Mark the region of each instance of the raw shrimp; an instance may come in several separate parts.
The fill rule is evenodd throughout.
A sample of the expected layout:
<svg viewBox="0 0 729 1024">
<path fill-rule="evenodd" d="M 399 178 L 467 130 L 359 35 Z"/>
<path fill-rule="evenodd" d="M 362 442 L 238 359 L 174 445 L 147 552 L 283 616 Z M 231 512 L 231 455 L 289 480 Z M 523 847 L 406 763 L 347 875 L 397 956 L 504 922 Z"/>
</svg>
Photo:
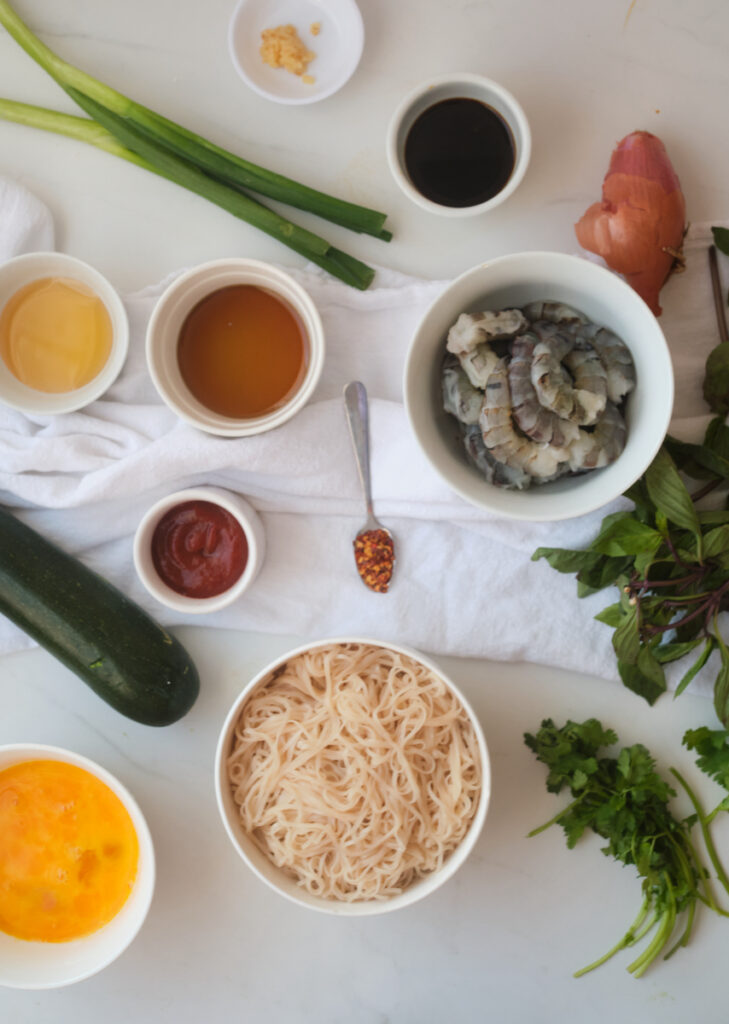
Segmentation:
<svg viewBox="0 0 729 1024">
<path fill-rule="evenodd" d="M 540 323 L 533 325 L 537 336 L 547 340 L 540 340 L 534 349 L 531 367 L 531 380 L 541 405 L 550 410 L 563 419 L 571 418 L 574 407 L 574 398 L 571 378 L 562 364 L 564 358 L 574 346 L 574 341 L 566 335 L 556 331 L 548 332 L 540 330 Z"/>
<path fill-rule="evenodd" d="M 522 470 L 508 466 L 497 461 L 485 445 L 480 428 L 476 426 L 466 426 L 464 432 L 463 439 L 467 457 L 485 478 L 487 482 L 508 489 L 526 489 L 531 484 L 531 477 Z"/>
<path fill-rule="evenodd" d="M 511 338 L 515 336 L 528 326 L 526 319 L 519 309 L 509 309 L 495 312 L 487 311 L 460 314 L 457 321 L 449 330 L 447 340 L 447 350 L 457 355 L 469 353 L 481 343 Z"/>
<path fill-rule="evenodd" d="M 466 374 L 455 357 L 448 356 L 444 359 L 442 374 L 442 384 L 443 406 L 446 412 L 450 413 L 463 424 L 477 424 L 484 397 L 483 393 L 472 386 Z"/>
<path fill-rule="evenodd" d="M 532 383 L 530 373 L 534 350 L 539 341 L 534 333 L 526 332 L 513 340 L 511 352 L 511 358 L 508 368 L 508 377 L 515 421 L 523 432 L 534 441 L 550 443 L 558 447 L 565 447 L 569 442 L 578 440 L 579 432 L 577 425 L 559 417 L 555 412 L 542 406 Z"/>
<path fill-rule="evenodd" d="M 604 467 L 615 461 L 624 449 L 626 437 L 626 426 L 622 416 L 614 404 L 608 402 L 604 411 L 592 430 L 580 429 L 580 436 L 578 440 L 571 443 L 568 450 L 569 456 L 569 467 L 572 472 L 577 472 Z"/>
<path fill-rule="evenodd" d="M 471 384 L 475 387 L 484 389 L 489 376 L 495 367 L 498 357 L 493 351 L 488 343 L 481 343 L 469 352 L 458 356 L 459 361 Z"/>
<path fill-rule="evenodd" d="M 528 304 L 523 308 L 526 317 L 531 321 L 545 320 L 554 323 L 587 323 L 587 317 L 581 312 L 563 303 L 550 301 L 536 301 Z"/>
<path fill-rule="evenodd" d="M 609 400 L 614 403 L 619 403 L 636 385 L 636 371 L 630 351 L 621 339 L 607 328 L 601 328 L 595 334 L 592 343 L 606 371 L 607 377 L 607 392 Z"/>
<path fill-rule="evenodd" d="M 576 343 L 574 348 L 565 356 L 564 361 L 573 378 L 573 392 L 574 408 L 570 419 L 579 425 L 589 425 L 595 423 L 604 410 L 607 402 L 607 374 L 595 349 L 587 342 Z"/>
<path fill-rule="evenodd" d="M 496 460 L 512 468 L 521 470 L 540 482 L 553 479 L 564 471 L 569 457 L 568 448 L 561 448 L 536 442 L 516 432 L 512 419 L 512 405 L 507 372 L 507 358 L 501 358 L 488 381 L 479 421 L 485 445 Z"/>
</svg>

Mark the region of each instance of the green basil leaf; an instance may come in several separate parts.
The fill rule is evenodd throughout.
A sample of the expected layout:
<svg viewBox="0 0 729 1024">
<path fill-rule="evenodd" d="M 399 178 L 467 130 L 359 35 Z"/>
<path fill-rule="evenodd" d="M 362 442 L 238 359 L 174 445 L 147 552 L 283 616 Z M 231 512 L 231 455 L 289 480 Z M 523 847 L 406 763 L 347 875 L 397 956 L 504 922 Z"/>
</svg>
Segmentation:
<svg viewBox="0 0 729 1024">
<path fill-rule="evenodd" d="M 723 416 L 729 413 L 729 342 L 721 342 L 710 352 L 706 361 L 705 374 L 703 385 L 703 395 L 711 410 Z"/>
<path fill-rule="evenodd" d="M 644 478 L 640 477 L 630 488 L 623 493 L 625 497 L 634 502 L 635 508 L 634 514 L 642 521 L 649 523 L 652 522 L 655 508 L 648 494 Z"/>
<path fill-rule="evenodd" d="M 610 585 L 614 584 L 618 579 L 632 564 L 632 557 L 610 557 L 602 555 L 596 555 L 598 560 L 595 565 L 580 570 L 577 575 L 578 587 L 578 596 L 582 597 L 599 591 Z"/>
<path fill-rule="evenodd" d="M 595 619 L 611 627 L 616 628 L 623 619 L 624 613 L 621 603 L 616 603 L 605 608 L 594 616 Z"/>
<path fill-rule="evenodd" d="M 706 641 L 704 648 L 696 661 L 681 679 L 674 693 L 674 699 L 681 694 L 696 676 L 706 663 L 715 646 L 715 642 L 713 637 L 709 637 Z"/>
<path fill-rule="evenodd" d="M 531 560 L 535 561 L 544 558 L 552 568 L 563 573 L 576 573 L 583 569 L 591 569 L 600 561 L 601 557 L 598 553 L 587 550 L 574 550 L 555 548 L 539 548 L 531 555 Z"/>
<path fill-rule="evenodd" d="M 653 653 L 657 661 L 662 664 L 666 664 L 680 659 L 690 652 L 701 642 L 701 638 L 696 638 L 692 640 L 683 643 L 677 642 L 666 643 L 653 648 Z"/>
<path fill-rule="evenodd" d="M 710 449 L 718 455 L 725 459 L 729 460 L 729 430 L 722 417 L 718 416 L 711 420 L 707 428 L 704 439 L 704 446 Z"/>
<path fill-rule="evenodd" d="M 721 227 L 712 227 L 712 231 L 714 243 L 719 250 L 729 256 L 729 229 Z"/>
<path fill-rule="evenodd" d="M 703 450 L 702 446 L 680 441 L 667 434 L 663 445 L 670 455 L 681 472 L 694 479 L 711 479 L 715 474 L 713 470 L 704 466 L 701 460 Z"/>
<path fill-rule="evenodd" d="M 692 532 L 700 543 L 701 533 L 695 507 L 670 455 L 662 448 L 646 471 L 646 482 L 649 493 L 657 508 L 664 513 L 668 520 L 679 526 Z"/>
<path fill-rule="evenodd" d="M 612 638 L 612 644 L 619 662 L 629 665 L 636 665 L 641 649 L 641 643 L 638 629 L 636 611 L 634 606 L 616 628 Z"/>
<path fill-rule="evenodd" d="M 645 578 L 650 567 L 654 564 L 656 553 L 657 552 L 649 550 L 641 554 L 635 556 L 634 563 L 634 567 L 637 573 L 641 578 Z"/>
<path fill-rule="evenodd" d="M 717 526 L 729 523 L 729 511 L 715 510 L 697 511 L 700 524 L 703 526 Z"/>
<path fill-rule="evenodd" d="M 637 521 L 629 515 L 628 519 L 624 517 L 617 519 L 601 530 L 600 534 L 591 547 L 594 551 L 611 556 L 639 555 L 649 551 L 653 555 L 664 541 L 661 534 L 645 524 Z"/>
<path fill-rule="evenodd" d="M 631 664 L 618 660 L 618 668 L 621 679 L 626 687 L 645 699 L 651 706 L 666 689 L 664 674 L 662 668 L 652 656 L 648 648 L 644 648 L 642 652 L 647 657 L 641 657 L 638 663 Z"/>
<path fill-rule="evenodd" d="M 723 643 L 719 645 L 721 656 L 721 665 L 714 686 L 714 706 L 718 717 L 725 729 L 729 727 L 729 653 Z"/>
<path fill-rule="evenodd" d="M 722 555 L 729 551 L 729 525 L 722 525 L 710 531 L 704 536 L 703 551 L 705 557 L 710 557 Z"/>
</svg>

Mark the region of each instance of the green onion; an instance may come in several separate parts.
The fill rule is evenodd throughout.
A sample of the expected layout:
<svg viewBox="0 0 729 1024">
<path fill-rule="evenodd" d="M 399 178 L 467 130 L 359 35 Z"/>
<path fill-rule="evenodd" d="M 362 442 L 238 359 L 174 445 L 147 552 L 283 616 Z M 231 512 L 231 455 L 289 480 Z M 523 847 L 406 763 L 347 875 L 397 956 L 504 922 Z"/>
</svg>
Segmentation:
<svg viewBox="0 0 729 1024">
<path fill-rule="evenodd" d="M 0 0 L 0 22 L 33 59 L 41 66 L 68 92 L 76 90 L 130 123 L 139 131 L 219 179 L 318 215 L 342 226 L 389 241 L 391 233 L 384 229 L 386 214 L 332 197 L 240 158 L 125 96 L 60 58 L 41 41 L 18 16 L 6 0 Z"/>
<path fill-rule="evenodd" d="M 249 197 L 196 171 L 193 167 L 167 154 L 164 160 L 162 153 L 155 154 L 156 164 L 126 147 L 102 125 L 94 121 L 6 99 L 0 99 L 0 119 L 46 130 L 85 142 L 194 191 L 239 217 L 265 231 L 342 281 L 361 290 L 367 289 L 374 276 L 374 271 L 365 264 L 329 245 L 326 241 L 286 220 Z"/>
</svg>

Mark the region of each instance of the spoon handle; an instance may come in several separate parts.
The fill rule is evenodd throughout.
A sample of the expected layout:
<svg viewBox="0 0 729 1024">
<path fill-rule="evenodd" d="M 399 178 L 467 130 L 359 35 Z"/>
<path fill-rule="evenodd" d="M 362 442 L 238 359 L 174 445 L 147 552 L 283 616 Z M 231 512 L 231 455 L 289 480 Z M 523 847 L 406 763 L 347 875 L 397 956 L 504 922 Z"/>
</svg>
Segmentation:
<svg viewBox="0 0 729 1024">
<path fill-rule="evenodd" d="M 344 392 L 345 408 L 359 473 L 366 501 L 368 517 L 373 515 L 370 472 L 368 403 L 366 389 L 362 383 L 355 381 L 347 385 Z"/>
</svg>

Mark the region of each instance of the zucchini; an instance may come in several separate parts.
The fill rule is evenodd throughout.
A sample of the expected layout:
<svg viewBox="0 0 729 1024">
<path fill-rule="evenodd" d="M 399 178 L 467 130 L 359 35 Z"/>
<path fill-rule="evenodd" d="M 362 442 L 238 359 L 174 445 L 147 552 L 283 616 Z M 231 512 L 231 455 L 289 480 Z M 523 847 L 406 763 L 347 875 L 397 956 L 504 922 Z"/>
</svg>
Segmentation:
<svg viewBox="0 0 729 1024">
<path fill-rule="evenodd" d="M 145 612 L 110 583 L 0 507 L 0 611 L 68 667 L 115 709 L 135 721 L 155 727 L 174 723 L 190 710 L 200 690 L 197 670 L 185 648 Z"/>
</svg>

